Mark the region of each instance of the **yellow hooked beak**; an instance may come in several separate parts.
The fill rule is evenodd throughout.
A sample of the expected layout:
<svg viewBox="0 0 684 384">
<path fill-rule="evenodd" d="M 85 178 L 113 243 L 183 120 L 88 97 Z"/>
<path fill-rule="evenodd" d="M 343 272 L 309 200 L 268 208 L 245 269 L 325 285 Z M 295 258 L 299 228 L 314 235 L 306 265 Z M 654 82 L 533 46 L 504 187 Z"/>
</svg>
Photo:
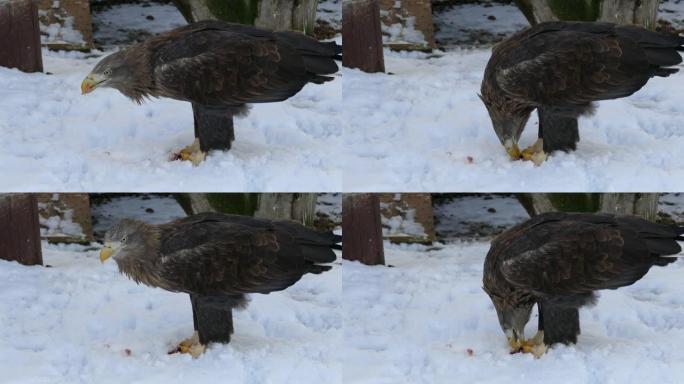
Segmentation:
<svg viewBox="0 0 684 384">
<path fill-rule="evenodd" d="M 89 74 L 83 81 L 81 85 L 81 90 L 83 95 L 87 94 L 91 92 L 102 83 L 107 79 L 101 75 L 93 74 Z"/>
<path fill-rule="evenodd" d="M 103 264 L 107 259 L 111 257 L 113 250 L 110 244 L 109 243 L 105 243 L 104 247 L 101 249 L 100 254 L 100 259 Z"/>
</svg>

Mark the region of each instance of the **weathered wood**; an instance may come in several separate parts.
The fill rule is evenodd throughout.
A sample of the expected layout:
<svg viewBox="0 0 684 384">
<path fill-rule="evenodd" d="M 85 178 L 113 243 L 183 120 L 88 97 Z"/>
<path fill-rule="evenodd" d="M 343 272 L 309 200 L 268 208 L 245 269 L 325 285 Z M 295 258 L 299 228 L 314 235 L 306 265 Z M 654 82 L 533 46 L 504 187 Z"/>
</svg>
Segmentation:
<svg viewBox="0 0 684 384">
<path fill-rule="evenodd" d="M 76 243 L 87 244 L 94 241 L 92 225 L 92 217 L 90 207 L 90 198 L 88 193 L 41 193 L 36 195 L 39 211 L 39 217 L 41 225 L 41 237 L 52 243 Z"/>
<path fill-rule="evenodd" d="M 27 265 L 43 265 L 38 214 L 38 206 L 36 196 L 32 194 L 0 194 L 0 258 L 7 260 L 14 261 Z"/>
<path fill-rule="evenodd" d="M 381 265 L 385 264 L 382 234 L 382 229 L 379 198 L 377 194 L 343 194 L 342 221 L 342 225 L 344 240 L 342 255 L 343 259 L 358 261 L 368 265 Z"/>
<path fill-rule="evenodd" d="M 58 24 L 63 28 L 53 36 L 44 36 L 42 44 L 53 50 L 74 50 L 87 51 L 94 48 L 91 13 L 89 0 L 70 0 L 66 1 L 42 0 L 38 0 L 40 23 L 44 26 Z"/>
<path fill-rule="evenodd" d="M 606 193 L 601 195 L 600 200 L 600 212 L 612 213 L 622 215 L 637 215 L 651 221 L 656 221 L 658 217 L 658 204 L 660 193 Z"/>
<path fill-rule="evenodd" d="M 519 194 L 518 198 L 531 217 L 546 212 L 556 211 L 567 212 L 602 212 L 623 215 L 637 215 L 652 221 L 657 220 L 658 193 L 552 193 L 548 194 L 542 193 L 535 193 L 531 194 Z"/>
<path fill-rule="evenodd" d="M 656 29 L 659 0 L 516 0 L 516 3 L 532 25 L 540 22 L 561 20 L 566 21 L 606 21 L 624 24 L 638 24 L 652 30 Z"/>
<path fill-rule="evenodd" d="M 431 193 L 399 193 L 393 194 L 387 193 L 378 194 L 381 206 L 381 214 L 385 229 L 383 236 L 392 242 L 397 243 L 413 243 L 430 244 L 436 239 Z M 388 223 L 394 227 L 387 228 Z"/>
<path fill-rule="evenodd" d="M 258 195 L 258 207 L 254 215 L 256 217 L 272 219 L 286 219 L 295 221 L 312 228 L 315 217 L 315 211 L 317 198 L 317 194 L 313 193 L 263 193 Z"/>
<path fill-rule="evenodd" d="M 386 38 L 384 44 L 393 50 L 412 50 L 429 51 L 436 48 L 434 33 L 434 24 L 432 14 L 432 2 L 428 0 L 379 0 L 379 5 L 381 13 L 381 21 L 387 28 L 396 27 L 398 23 L 402 27 L 399 35 L 390 36 Z M 420 37 L 417 33 L 422 34 L 422 40 Z M 412 34 L 407 33 L 406 31 L 412 31 Z"/>
<path fill-rule="evenodd" d="M 343 0 L 342 36 L 344 53 L 343 58 L 343 67 L 356 68 L 368 73 L 385 72 L 379 5 L 377 0 Z"/>
<path fill-rule="evenodd" d="M 218 212 L 253 216 L 257 208 L 258 200 L 258 194 L 246 193 L 186 193 L 182 194 L 176 194 L 175 197 L 187 215 L 189 215 L 207 212 Z"/>
<path fill-rule="evenodd" d="M 187 214 L 195 214 L 205 212 L 219 212 L 233 214 L 238 214 L 271 219 L 284 219 L 296 221 L 311 228 L 315 218 L 315 209 L 318 194 L 312 193 L 189 193 L 176 195 L 177 200 Z"/>
<path fill-rule="evenodd" d="M 18 69 L 25 72 L 43 72 L 43 67 L 41 50 L 40 29 L 38 19 L 38 6 L 33 0 L 0 0 L 0 66 Z"/>
<path fill-rule="evenodd" d="M 194 22 L 209 19 L 241 23 L 277 30 L 294 30 L 303 32 L 310 35 L 314 30 L 316 19 L 317 0 L 173 0 L 188 22 Z"/>
</svg>

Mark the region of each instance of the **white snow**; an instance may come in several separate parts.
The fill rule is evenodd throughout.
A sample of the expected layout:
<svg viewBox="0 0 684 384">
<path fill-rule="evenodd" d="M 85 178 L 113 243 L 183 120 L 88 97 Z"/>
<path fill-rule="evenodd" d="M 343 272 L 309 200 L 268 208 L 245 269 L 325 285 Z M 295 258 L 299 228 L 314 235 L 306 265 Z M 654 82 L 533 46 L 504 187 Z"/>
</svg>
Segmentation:
<svg viewBox="0 0 684 384">
<path fill-rule="evenodd" d="M 353 69 L 343 69 L 343 94 L 346 113 L 344 140 L 347 151 L 344 172 L 344 192 L 373 191 L 489 192 L 656 191 L 684 189 L 684 133 L 679 122 L 684 119 L 684 108 L 679 98 L 684 81 L 684 73 L 679 73 L 666 79 L 656 78 L 631 97 L 599 103 L 598 112 L 592 117 L 579 119 L 581 143 L 575 153 L 555 153 L 539 168 L 530 162 L 510 161 L 492 128 L 486 109 L 478 97 L 483 71 L 490 54 L 489 49 L 459 49 L 439 55 L 385 52 L 386 74 L 369 74 Z M 537 138 L 537 117 L 534 113 L 521 139 L 521 147 L 531 145 Z"/>
<path fill-rule="evenodd" d="M 384 238 L 400 236 L 421 237 L 426 236 L 425 229 L 422 224 L 416 221 L 416 210 L 401 203 L 401 194 L 395 194 L 393 204 L 380 202 L 381 215 L 382 233 Z M 395 214 L 391 216 L 388 215 Z"/>
<path fill-rule="evenodd" d="M 663 268 L 654 267 L 644 278 L 632 286 L 613 291 L 602 291 L 597 306 L 580 310 L 582 332 L 577 345 L 569 346 L 556 346 L 538 360 L 529 355 L 509 355 L 507 343 L 490 300 L 481 287 L 483 261 L 489 246 L 486 242 L 456 243 L 432 250 L 421 246 L 397 246 L 386 243 L 385 260 L 395 268 L 381 266 L 369 267 L 356 262 L 343 262 L 343 291 L 342 306 L 345 347 L 343 358 L 344 383 L 532 383 L 681 383 L 684 379 L 684 303 L 681 293 L 684 289 L 684 260 Z M 537 319 L 534 313 L 526 330 L 528 337 L 536 333 Z"/>
<path fill-rule="evenodd" d="M 454 195 L 453 197 L 434 200 L 433 206 L 435 221 L 435 230 L 441 240 L 454 240 L 474 237 L 486 237 L 497 234 L 505 229 L 528 219 L 529 215 L 517 199 L 511 195 L 491 195 L 487 194 L 474 196 L 466 195 Z"/>
<path fill-rule="evenodd" d="M 173 4 L 162 4 L 145 2 L 132 4 L 120 4 L 106 7 L 99 11 L 93 11 L 94 38 L 98 43 L 107 46 L 128 43 L 132 40 L 141 40 L 138 38 L 132 39 L 133 35 L 139 34 L 139 37 L 146 37 L 188 24 L 179 11 Z"/>
<path fill-rule="evenodd" d="M 342 213 L 342 193 L 322 193 L 318 195 L 316 206 L 316 214 L 327 218 L 334 223 L 341 231 Z"/>
<path fill-rule="evenodd" d="M 490 43 L 500 40 L 530 25 L 518 7 L 513 4 L 483 3 L 450 5 L 438 7 L 433 11 L 433 18 L 436 30 L 435 39 L 440 46 L 453 47 L 460 45 L 468 45 L 473 42 Z"/>
<path fill-rule="evenodd" d="M 671 216 L 673 220 L 678 223 L 684 223 L 684 194 L 680 193 L 665 193 L 660 196 L 658 204 L 658 210 Z"/>
<path fill-rule="evenodd" d="M 658 17 L 662 19 L 666 20 L 672 23 L 674 27 L 680 29 L 684 27 L 684 3 L 680 0 L 661 0 Z"/>
<path fill-rule="evenodd" d="M 389 25 L 382 23 L 381 25 L 383 37 L 382 38 L 384 44 L 393 43 L 391 44 L 401 43 L 405 43 L 423 45 L 427 44 L 423 33 L 415 28 L 415 23 L 416 21 L 414 16 L 404 17 L 406 18 L 400 16 L 401 22 L 396 23 Z"/>
<path fill-rule="evenodd" d="M 171 155 L 194 140 L 192 111 L 189 103 L 165 99 L 151 100 L 139 107 L 114 89 L 98 89 L 85 97 L 80 94 L 80 83 L 99 59 L 76 53 L 56 53 L 43 50 L 45 70 L 52 75 L 23 73 L 15 69 L 0 68 L 0 155 L 3 171 L 0 187 L 3 191 L 123 191 L 128 192 L 171 191 L 240 191 L 275 192 L 341 191 L 341 126 L 339 119 L 341 104 L 341 82 L 339 78 L 323 85 L 308 85 L 298 94 L 284 102 L 255 105 L 247 117 L 235 119 L 236 140 L 229 152 L 212 152 L 200 167 L 193 167 L 188 162 L 168 161 Z"/>
<path fill-rule="evenodd" d="M 74 18 L 70 16 L 61 18 L 62 23 L 53 23 L 48 25 L 40 24 L 41 36 L 41 44 L 56 43 L 85 44 L 82 34 L 74 28 Z"/>
<path fill-rule="evenodd" d="M 287 290 L 266 295 L 252 295 L 248 309 L 234 312 L 235 333 L 230 344 L 210 346 L 206 353 L 197 360 L 178 354 L 168 355 L 167 351 L 192 333 L 193 327 L 191 308 L 188 296 L 138 285 L 119 274 L 113 261 L 101 264 L 94 249 L 80 246 L 54 246 L 43 242 L 43 261 L 53 268 L 23 266 L 17 263 L 0 260 L 0 325 L 0 357 L 3 383 L 117 383 L 126 382 L 165 383 L 187 381 L 195 383 L 310 383 L 341 383 L 341 363 L 338 356 L 342 324 L 340 310 L 341 275 L 339 265 L 323 275 L 307 275 Z"/>
<path fill-rule="evenodd" d="M 92 204 L 91 211 L 94 220 L 93 227 L 93 232 L 103 234 L 118 221 L 125 218 L 143 221 L 152 224 L 162 224 L 186 216 L 186 214 L 173 196 L 153 195 L 144 195 L 124 196 L 114 196 L 107 200 L 99 204 Z"/>
<path fill-rule="evenodd" d="M 342 24 L 342 0 L 319 0 L 317 4 L 317 20 L 321 20 L 329 23 L 332 28 L 337 31 L 341 32 Z"/>
<path fill-rule="evenodd" d="M 40 233 L 41 237 L 65 236 L 72 237 L 84 237 L 81 225 L 73 221 L 73 209 L 68 209 L 61 212 L 62 216 L 57 215 L 45 218 L 39 215 L 40 229 Z"/>
</svg>

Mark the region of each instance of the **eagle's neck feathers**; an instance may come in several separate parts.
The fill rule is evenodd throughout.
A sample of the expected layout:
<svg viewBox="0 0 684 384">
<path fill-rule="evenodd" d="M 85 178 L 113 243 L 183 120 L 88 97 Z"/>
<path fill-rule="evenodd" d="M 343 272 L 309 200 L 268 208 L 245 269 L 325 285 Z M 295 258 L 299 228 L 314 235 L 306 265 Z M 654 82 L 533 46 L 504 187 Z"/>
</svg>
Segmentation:
<svg viewBox="0 0 684 384">
<path fill-rule="evenodd" d="M 137 283 L 155 287 L 166 288 L 160 275 L 158 266 L 159 256 L 160 230 L 155 226 L 145 224 L 140 230 L 144 235 L 144 246 L 137 248 L 118 258 L 115 258 L 120 272 L 133 280 Z"/>
<path fill-rule="evenodd" d="M 123 94 L 138 104 L 141 104 L 146 98 L 157 97 L 156 88 L 154 82 L 154 77 L 149 68 L 150 54 L 144 49 L 136 49 L 142 46 L 135 46 L 128 49 L 124 54 L 124 58 L 129 68 L 129 72 L 133 79 L 124 86 L 119 86 L 118 90 Z"/>
</svg>

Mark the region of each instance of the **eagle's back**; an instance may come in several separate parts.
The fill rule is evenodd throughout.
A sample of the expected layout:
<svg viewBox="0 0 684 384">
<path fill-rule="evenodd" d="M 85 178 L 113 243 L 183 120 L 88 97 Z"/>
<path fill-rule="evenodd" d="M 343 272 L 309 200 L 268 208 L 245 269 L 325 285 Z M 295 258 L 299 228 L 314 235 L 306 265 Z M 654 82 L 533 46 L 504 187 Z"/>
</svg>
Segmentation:
<svg viewBox="0 0 684 384">
<path fill-rule="evenodd" d="M 550 22 L 539 24 L 519 32 L 496 45 L 486 69 L 483 90 L 503 90 L 511 98 L 530 104 L 556 106 L 588 104 L 594 101 L 618 98 L 628 96 L 639 90 L 652 76 L 667 76 L 678 71 L 674 66 L 682 62 L 680 54 L 684 38 L 666 35 L 637 27 L 598 22 Z"/>
<path fill-rule="evenodd" d="M 193 102 L 209 106 L 237 106 L 245 104 L 282 101 L 299 92 L 308 82 L 320 83 L 333 79 L 327 75 L 337 72 L 338 68 L 335 60 L 339 58 L 340 48 L 334 43 L 321 43 L 305 35 L 294 32 L 277 32 L 245 25 L 215 21 L 203 21 L 172 30 L 150 39 L 140 46 L 149 54 L 147 69 L 154 80 L 152 95 Z"/>
<path fill-rule="evenodd" d="M 329 270 L 329 266 L 321 265 L 335 260 L 334 249 L 340 238 L 328 233 L 319 233 L 291 223 L 283 225 L 273 221 L 237 215 L 208 213 L 192 216 L 161 226 L 159 266 L 161 276 L 179 291 L 201 294 L 222 294 L 267 293 L 287 288 L 308 273 L 319 273 Z"/>
<path fill-rule="evenodd" d="M 682 227 L 658 224 L 634 216 L 616 216 L 608 214 L 572 213 L 547 213 L 535 217 L 503 233 L 493 244 L 485 264 L 486 270 L 513 285 L 541 296 L 566 295 L 585 295 L 601 289 L 614 289 L 632 284 L 644 276 L 653 265 L 663 266 L 675 261 L 673 256 L 681 251 L 678 241 L 684 231 Z"/>
</svg>

